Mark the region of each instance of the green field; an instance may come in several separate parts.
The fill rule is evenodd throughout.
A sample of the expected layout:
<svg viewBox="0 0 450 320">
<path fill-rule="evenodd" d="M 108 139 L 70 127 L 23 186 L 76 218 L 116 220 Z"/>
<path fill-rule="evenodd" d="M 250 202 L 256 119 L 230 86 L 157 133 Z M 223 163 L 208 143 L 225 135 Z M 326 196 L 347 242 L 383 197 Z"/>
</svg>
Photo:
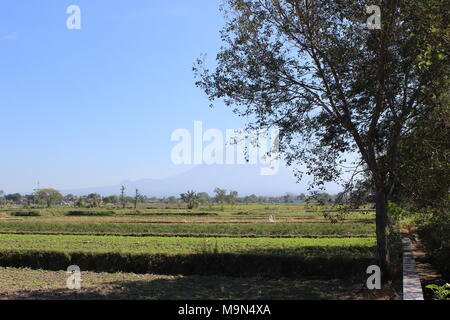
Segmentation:
<svg viewBox="0 0 450 320">
<path fill-rule="evenodd" d="M 362 248 L 370 253 L 375 245 L 375 238 L 323 238 L 319 239 L 299 238 L 282 239 L 278 238 L 256 238 L 252 239 L 242 238 L 197 238 L 175 237 L 130 237 L 108 236 L 81 236 L 65 235 L 61 236 L 49 235 L 14 235 L 2 234 L 0 238 L 0 250 L 4 251 L 11 250 L 34 250 L 38 251 L 51 250 L 66 252 L 84 252 L 107 253 L 111 252 L 144 254 L 166 254 L 170 255 L 183 254 L 191 254 L 215 252 L 220 253 L 247 254 L 245 253 L 258 254 L 292 255 L 313 254 L 316 250 L 319 255 L 333 256 L 341 255 L 347 252 L 360 252 Z"/>
<path fill-rule="evenodd" d="M 367 208 L 348 212 L 340 223 L 332 223 L 324 217 L 323 212 L 333 210 L 328 207 L 310 207 L 303 205 L 242 205 L 219 207 L 202 207 L 189 211 L 182 206 L 157 206 L 140 207 L 138 210 L 110 208 L 82 209 L 76 208 L 29 209 L 11 208 L 0 211 L 0 267 L 18 268 L 17 275 L 24 268 L 51 270 L 64 270 L 70 265 L 77 265 L 85 272 L 107 272 L 112 275 L 120 273 L 132 273 L 160 277 L 177 276 L 232 277 L 229 279 L 247 279 L 258 277 L 271 284 L 268 294 L 280 294 L 272 281 L 288 278 L 295 281 L 307 278 L 318 286 L 341 281 L 355 284 L 364 281 L 366 268 L 376 262 L 376 248 L 374 214 Z M 275 221 L 269 222 L 269 215 L 274 215 Z M 291 296 L 287 291 L 296 289 L 289 287 L 284 296 Z M 238 287 L 237 282 L 230 280 L 235 285 L 231 292 Z M 305 291 L 304 297 L 314 297 Z M 258 298 L 253 292 L 251 297 Z"/>
<path fill-rule="evenodd" d="M 83 208 L 60 207 L 50 208 L 33 208 L 29 209 L 17 208 L 5 208 L 0 211 L 0 217 L 17 216 L 40 216 L 44 217 L 53 216 L 67 216 L 132 217 L 155 217 L 159 216 L 168 217 L 220 217 L 224 218 L 228 217 L 239 218 L 262 218 L 266 219 L 271 213 L 279 217 L 306 218 L 321 218 L 320 212 L 337 210 L 335 206 L 320 206 L 300 204 L 244 204 L 217 206 L 201 206 L 192 210 L 186 209 L 185 205 L 168 205 L 156 204 L 151 206 L 139 206 L 136 211 L 130 208 L 123 209 L 114 207 L 91 208 L 93 209 Z M 374 218 L 374 209 L 369 206 L 353 210 L 347 218 L 351 220 L 356 219 L 365 219 L 370 220 Z"/>
<path fill-rule="evenodd" d="M 373 237 L 375 232 L 374 224 L 366 223 L 350 223 L 333 225 L 329 223 L 306 222 L 302 223 L 262 223 L 258 222 L 252 223 L 148 223 L 150 222 L 136 223 L 100 222 L 70 223 L 39 222 L 0 222 L 0 233 L 26 233 L 83 234 L 112 235 L 123 235 L 160 236 L 164 235 L 187 236 L 193 237 L 198 236 L 218 236 L 222 237 L 226 236 L 245 237 L 313 237 L 342 236 L 340 237 L 352 236 Z"/>
</svg>

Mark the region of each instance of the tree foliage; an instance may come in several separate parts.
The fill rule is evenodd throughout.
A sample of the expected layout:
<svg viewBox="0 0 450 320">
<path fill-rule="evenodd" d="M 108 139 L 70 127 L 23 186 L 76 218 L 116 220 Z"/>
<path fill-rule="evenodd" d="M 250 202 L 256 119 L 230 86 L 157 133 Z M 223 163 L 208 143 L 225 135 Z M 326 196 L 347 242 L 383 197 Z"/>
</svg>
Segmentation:
<svg viewBox="0 0 450 320">
<path fill-rule="evenodd" d="M 441 16 L 445 13 L 433 10 L 426 4 L 428 0 L 378 1 L 382 11 L 382 30 L 368 30 L 366 10 L 374 1 L 353 0 L 318 1 L 272 0 L 226 0 L 223 10 L 227 21 L 221 35 L 223 46 L 216 59 L 217 65 L 214 71 L 210 72 L 204 61 L 199 59 L 194 69 L 198 78 L 197 85 L 204 90 L 211 100 L 222 99 L 235 113 L 248 119 L 248 128 L 253 129 L 276 127 L 280 130 L 280 149 L 289 165 L 306 165 L 306 172 L 314 177 L 313 184 L 321 186 L 326 182 L 338 180 L 344 173 L 343 164 L 348 153 L 357 153 L 363 168 L 367 171 L 376 194 L 378 251 L 382 268 L 386 271 L 389 267 L 387 203 L 397 185 L 399 146 L 408 132 L 409 124 L 422 115 L 432 112 L 433 99 L 449 88 L 442 86 L 448 72 L 448 57 L 442 53 L 426 56 L 433 61 L 421 65 L 419 59 L 431 38 L 424 34 L 429 21 L 423 17 Z M 299 177 L 304 173 L 296 170 Z M 433 43 L 433 49 L 440 46 Z"/>
<path fill-rule="evenodd" d="M 51 188 L 47 188 L 45 189 L 40 189 L 36 190 L 35 195 L 38 200 L 38 201 L 43 202 L 50 208 L 50 207 L 63 199 L 63 197 L 59 191 Z"/>
</svg>

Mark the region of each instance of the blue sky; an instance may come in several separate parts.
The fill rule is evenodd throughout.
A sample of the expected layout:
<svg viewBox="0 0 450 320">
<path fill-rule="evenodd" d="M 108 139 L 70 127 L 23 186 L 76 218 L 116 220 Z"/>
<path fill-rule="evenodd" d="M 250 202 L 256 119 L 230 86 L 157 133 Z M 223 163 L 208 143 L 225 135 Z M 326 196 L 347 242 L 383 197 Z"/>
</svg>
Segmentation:
<svg viewBox="0 0 450 320">
<path fill-rule="evenodd" d="M 115 184 L 125 179 L 156 178 L 172 175 L 187 168 L 171 165 L 170 152 L 174 144 L 170 140 L 171 132 L 178 128 L 192 128 L 194 120 L 202 120 L 205 126 L 211 128 L 239 128 L 243 122 L 228 109 L 219 105 L 214 111 L 209 108 L 209 102 L 203 93 L 195 87 L 192 66 L 201 53 L 207 53 L 212 62 L 220 45 L 219 31 L 224 23 L 219 9 L 220 0 L 159 1 L 139 0 L 1 0 L 0 5 L 0 100 L 2 131 L 1 188 L 8 192 L 32 190 L 38 181 L 43 185 L 62 189 Z M 81 9 L 81 30 L 66 29 L 67 7 L 76 3 Z"/>
<path fill-rule="evenodd" d="M 169 1 L 141 0 L 1 0 L 0 6 L 0 102 L 2 137 L 0 168 L 0 188 L 8 192 L 31 192 L 39 182 L 41 187 L 52 187 L 61 190 L 115 185 L 127 180 L 158 179 L 176 175 L 191 168 L 187 166 L 175 166 L 171 159 L 171 152 L 176 143 L 170 140 L 173 130 L 184 128 L 193 131 L 194 121 L 203 120 L 204 130 L 215 128 L 222 130 L 243 128 L 244 121 L 233 114 L 230 109 L 219 103 L 213 109 L 209 108 L 210 103 L 202 91 L 196 87 L 192 69 L 194 61 L 204 53 L 208 53 L 208 62 L 212 64 L 221 45 L 219 33 L 224 23 L 219 0 L 175 0 Z M 81 10 L 81 30 L 69 30 L 65 24 L 70 15 L 66 12 L 69 5 L 78 5 Z"/>
</svg>

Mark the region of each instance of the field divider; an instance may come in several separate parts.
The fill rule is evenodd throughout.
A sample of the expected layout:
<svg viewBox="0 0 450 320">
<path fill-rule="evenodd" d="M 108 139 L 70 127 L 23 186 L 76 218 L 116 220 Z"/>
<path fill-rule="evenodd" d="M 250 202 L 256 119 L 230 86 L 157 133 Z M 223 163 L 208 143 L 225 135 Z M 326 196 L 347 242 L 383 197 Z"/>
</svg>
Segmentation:
<svg viewBox="0 0 450 320">
<path fill-rule="evenodd" d="M 282 235 L 250 234 L 188 234 L 166 233 L 112 233 L 104 232 L 106 233 L 96 232 L 45 232 L 33 231 L 29 232 L 25 231 L 0 231 L 0 234 L 7 235 L 9 234 L 14 235 L 70 235 L 77 236 L 75 235 L 86 236 L 108 236 L 131 237 L 174 237 L 197 238 L 281 238 L 285 239 L 294 238 L 308 238 L 313 239 L 340 238 L 338 239 L 347 238 L 373 238 L 374 234 L 329 234 L 317 235 L 295 234 Z"/>
<path fill-rule="evenodd" d="M 290 278 L 317 277 L 328 279 L 343 278 L 347 279 L 364 273 L 368 265 L 374 264 L 377 259 L 369 257 L 352 258 L 339 256 L 327 257 L 284 256 L 251 254 L 213 253 L 179 254 L 149 254 L 135 253 L 59 251 L 21 249 L 23 250 L 8 250 L 0 251 L 0 266 L 7 267 L 40 269 L 56 271 L 65 270 L 71 265 L 78 265 L 82 271 L 105 272 L 130 272 L 140 274 L 182 275 L 219 275 L 237 277 L 262 276 L 269 278 L 278 278 L 283 277 Z"/>
</svg>

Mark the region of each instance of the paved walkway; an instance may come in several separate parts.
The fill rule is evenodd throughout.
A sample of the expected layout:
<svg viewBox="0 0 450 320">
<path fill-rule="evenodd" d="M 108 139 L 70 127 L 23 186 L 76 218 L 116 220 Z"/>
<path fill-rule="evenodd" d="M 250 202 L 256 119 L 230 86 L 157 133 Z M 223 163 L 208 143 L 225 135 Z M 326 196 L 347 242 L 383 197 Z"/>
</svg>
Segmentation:
<svg viewBox="0 0 450 320">
<path fill-rule="evenodd" d="M 417 275 L 416 264 L 412 248 L 411 240 L 408 238 L 403 238 L 403 300 L 424 300 L 421 282 L 418 273 Z"/>
</svg>

